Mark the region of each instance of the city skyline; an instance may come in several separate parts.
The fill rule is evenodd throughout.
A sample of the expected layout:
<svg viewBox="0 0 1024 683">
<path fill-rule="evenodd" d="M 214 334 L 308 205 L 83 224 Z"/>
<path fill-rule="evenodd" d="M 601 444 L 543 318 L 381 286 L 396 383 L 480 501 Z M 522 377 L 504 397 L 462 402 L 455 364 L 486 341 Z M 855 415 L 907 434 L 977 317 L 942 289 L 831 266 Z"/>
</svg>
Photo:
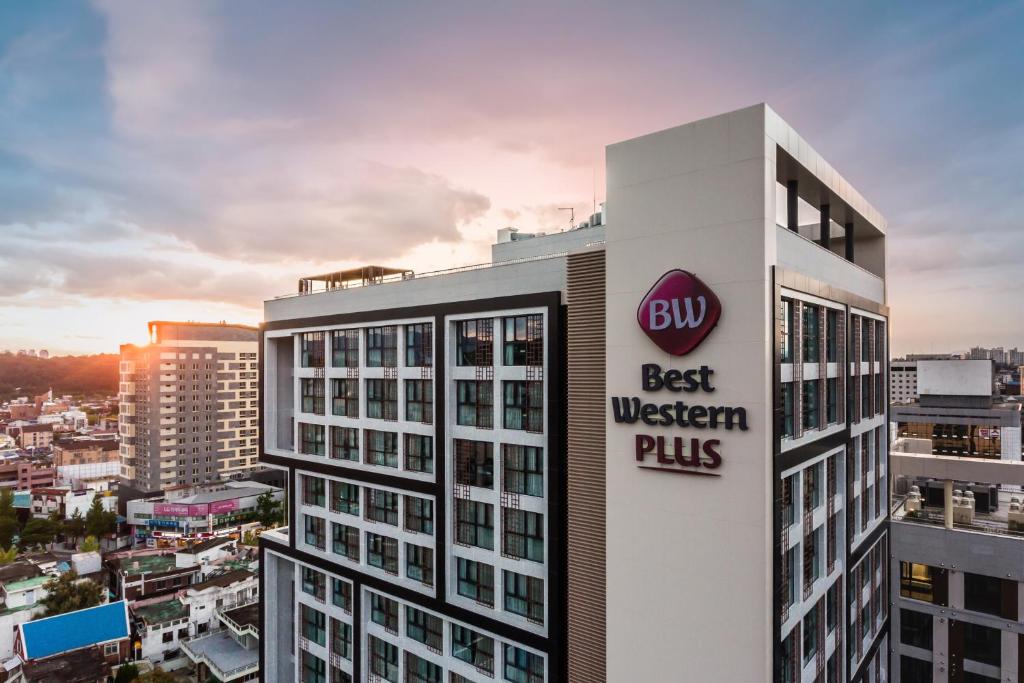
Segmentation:
<svg viewBox="0 0 1024 683">
<path fill-rule="evenodd" d="M 151 318 L 258 323 L 263 299 L 292 292 L 297 277 L 369 261 L 427 270 L 485 261 L 496 230 L 510 224 L 526 230 L 558 230 L 569 222 L 561 207 L 573 206 L 579 221 L 603 198 L 603 145 L 683 121 L 765 100 L 812 139 L 888 217 L 893 354 L 946 352 L 982 344 L 1010 347 L 1024 343 L 1021 304 L 1004 296 L 1004 287 L 1022 274 L 1012 248 L 1023 199 L 1016 163 L 1024 149 L 1024 93 L 1006 86 L 1024 66 L 1024 57 L 1011 46 L 1024 11 L 1016 2 L 973 7 L 935 3 L 926 14 L 907 8 L 825 10 L 811 4 L 688 7 L 650 2 L 642 12 L 605 5 L 520 6 L 515 10 L 452 4 L 419 8 L 248 5 L 244 16 L 232 4 L 174 4 L 155 14 L 131 3 L 6 4 L 0 14 L 0 190 L 1 348 L 47 348 L 52 354 L 114 352 L 119 342 L 140 342 Z"/>
</svg>

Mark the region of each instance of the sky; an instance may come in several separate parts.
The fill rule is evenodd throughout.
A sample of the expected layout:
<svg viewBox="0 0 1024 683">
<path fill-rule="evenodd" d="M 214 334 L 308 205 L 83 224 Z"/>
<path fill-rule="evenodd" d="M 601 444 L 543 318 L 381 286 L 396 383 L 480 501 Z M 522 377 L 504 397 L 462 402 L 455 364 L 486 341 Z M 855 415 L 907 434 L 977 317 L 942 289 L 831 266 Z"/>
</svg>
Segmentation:
<svg viewBox="0 0 1024 683">
<path fill-rule="evenodd" d="M 115 352 L 121 342 L 143 343 L 148 319 L 259 322 L 263 300 L 294 291 L 298 277 L 366 263 L 402 266 L 424 271 L 487 261 L 496 230 L 511 225 L 528 231 L 564 229 L 569 205 L 582 218 L 603 198 L 604 145 L 758 102 L 768 102 L 888 218 L 888 288 L 894 353 L 942 352 L 982 345 L 1024 346 L 1024 169 L 1024 2 L 927 3 L 715 2 L 278 2 L 251 0 L 176 2 L 11 0 L 0 4 L 0 349 L 45 348 L 52 353 Z"/>
</svg>

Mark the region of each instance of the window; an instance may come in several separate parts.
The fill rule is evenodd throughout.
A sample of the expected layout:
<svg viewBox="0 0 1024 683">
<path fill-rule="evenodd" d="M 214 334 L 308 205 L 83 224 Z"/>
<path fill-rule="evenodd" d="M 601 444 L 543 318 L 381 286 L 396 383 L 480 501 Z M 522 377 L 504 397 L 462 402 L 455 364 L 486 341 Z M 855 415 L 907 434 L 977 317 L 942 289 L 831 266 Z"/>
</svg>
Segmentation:
<svg viewBox="0 0 1024 683">
<path fill-rule="evenodd" d="M 335 459 L 359 462 L 359 430 L 355 428 L 331 426 L 331 458 Z"/>
<path fill-rule="evenodd" d="M 484 488 L 493 488 L 493 443 L 456 439 L 454 443 L 456 467 L 455 476 L 456 483 Z"/>
<path fill-rule="evenodd" d="M 923 564 L 900 561 L 900 595 L 905 598 L 915 599 L 944 606 L 946 605 L 946 570 Z"/>
<path fill-rule="evenodd" d="M 504 609 L 509 612 L 523 616 L 534 622 L 543 623 L 544 617 L 544 587 L 542 579 L 536 578 L 505 570 L 504 575 Z"/>
<path fill-rule="evenodd" d="M 457 394 L 457 424 L 467 426 L 473 426 L 484 429 L 493 429 L 493 381 L 458 380 L 456 384 Z"/>
<path fill-rule="evenodd" d="M 794 418 L 793 383 L 782 383 L 782 395 L 783 415 L 782 426 L 782 434 L 783 438 L 792 437 L 794 434 Z"/>
<path fill-rule="evenodd" d="M 542 514 L 509 508 L 503 508 L 502 512 L 504 532 L 503 543 L 503 552 L 507 556 L 544 563 L 544 519 Z"/>
<path fill-rule="evenodd" d="M 875 380 L 876 410 L 876 414 L 883 414 L 886 406 L 886 396 L 885 387 L 883 382 L 884 376 L 883 372 L 880 372 L 874 375 Z"/>
<path fill-rule="evenodd" d="M 326 587 L 326 579 L 325 575 L 313 569 L 304 566 L 302 569 L 302 583 L 301 588 L 304 593 L 314 596 L 318 600 L 322 601 L 325 599 Z"/>
<path fill-rule="evenodd" d="M 405 396 L 406 404 L 405 419 L 411 422 L 432 423 L 433 417 L 433 393 L 431 380 L 405 380 Z"/>
<path fill-rule="evenodd" d="M 319 477 L 304 474 L 301 475 L 302 481 L 302 496 L 303 504 L 321 507 L 325 506 L 326 498 L 326 485 L 325 480 Z"/>
<path fill-rule="evenodd" d="M 461 498 L 455 498 L 456 528 L 456 543 L 494 550 L 493 536 L 494 523 L 493 518 L 493 505 Z"/>
<path fill-rule="evenodd" d="M 901 683 L 933 683 L 933 665 L 931 660 L 925 660 L 919 659 L 905 655 L 901 655 L 900 660 L 900 677 Z"/>
<path fill-rule="evenodd" d="M 343 416 L 350 418 L 359 418 L 359 383 L 357 379 L 332 379 L 332 412 L 334 415 Z"/>
<path fill-rule="evenodd" d="M 434 582 L 433 561 L 433 553 L 432 548 L 406 543 L 406 574 L 408 578 L 418 581 L 428 586 L 432 586 Z"/>
<path fill-rule="evenodd" d="M 302 664 L 301 683 L 327 683 L 326 674 L 326 665 L 324 661 L 307 651 L 302 651 Z"/>
<path fill-rule="evenodd" d="M 428 473 L 433 473 L 433 437 L 428 435 L 407 434 L 404 435 L 405 443 L 404 455 L 405 463 L 405 470 L 410 471 Z"/>
<path fill-rule="evenodd" d="M 964 572 L 964 607 L 969 610 L 998 616 L 1002 616 L 1002 593 L 1003 581 L 999 578 Z M 1015 591 L 1013 604 L 1016 605 Z"/>
<path fill-rule="evenodd" d="M 332 578 L 332 603 L 336 606 L 341 608 L 345 611 L 351 613 L 352 584 L 341 579 Z"/>
<path fill-rule="evenodd" d="M 432 363 L 432 323 L 419 323 L 405 326 L 406 338 L 405 342 L 406 358 L 406 367 L 430 367 Z"/>
<path fill-rule="evenodd" d="M 964 658 L 997 667 L 1001 667 L 1001 630 L 968 622 L 961 622 L 964 634 Z"/>
<path fill-rule="evenodd" d="M 370 566 L 375 567 L 393 575 L 398 575 L 398 543 L 396 539 L 369 532 L 366 532 L 367 544 L 367 562 Z"/>
<path fill-rule="evenodd" d="M 803 396 L 803 415 L 802 424 L 805 431 L 818 429 L 819 413 L 818 387 L 820 380 L 813 380 L 811 381 L 804 381 L 802 386 Z"/>
<path fill-rule="evenodd" d="M 838 401 L 838 378 L 833 377 L 826 380 L 827 386 L 827 422 L 834 425 L 838 419 L 837 415 Z"/>
<path fill-rule="evenodd" d="M 465 320 L 456 322 L 456 365 L 461 366 L 476 366 L 489 367 L 493 365 L 493 319 L 479 319 L 477 320 Z"/>
<path fill-rule="evenodd" d="M 906 609 L 900 609 L 900 643 L 931 651 L 933 647 L 933 615 Z"/>
<path fill-rule="evenodd" d="M 451 624 L 452 656 L 471 665 L 480 670 L 489 674 L 493 674 L 494 656 L 494 640 L 462 626 Z"/>
<path fill-rule="evenodd" d="M 870 358 L 870 332 L 872 321 L 866 318 L 861 318 L 861 360 L 867 362 Z"/>
<path fill-rule="evenodd" d="M 310 424 L 306 423 L 299 423 L 300 443 L 300 453 L 306 455 L 325 456 L 325 429 L 323 425 Z"/>
<path fill-rule="evenodd" d="M 543 317 L 539 314 L 526 315 L 504 318 L 504 366 L 543 366 Z"/>
<path fill-rule="evenodd" d="M 352 626 L 335 618 L 331 618 L 330 622 L 331 626 L 331 644 L 330 651 L 332 655 L 336 655 L 346 659 L 351 660 L 352 634 Z"/>
<path fill-rule="evenodd" d="M 503 424 L 506 429 L 514 429 L 532 432 L 543 432 L 543 383 L 538 381 L 504 381 L 503 385 L 504 395 L 504 420 Z"/>
<path fill-rule="evenodd" d="M 798 484 L 798 474 L 793 474 L 782 480 L 782 523 L 785 528 L 791 526 L 795 521 L 795 505 L 794 496 L 795 488 Z"/>
<path fill-rule="evenodd" d="M 320 415 L 324 415 L 325 400 L 324 402 L 325 393 L 324 380 L 313 378 L 301 378 L 301 398 L 302 412 Z"/>
<path fill-rule="evenodd" d="M 871 414 L 871 400 L 870 393 L 871 379 L 869 375 L 861 375 L 861 398 L 862 410 L 861 415 L 862 419 L 868 419 Z"/>
<path fill-rule="evenodd" d="M 379 594 L 371 592 L 371 618 L 373 622 L 382 626 L 388 631 L 394 633 L 398 633 L 399 611 L 399 602 Z"/>
<path fill-rule="evenodd" d="M 326 617 L 323 613 L 300 602 L 300 608 L 302 627 L 302 636 L 315 643 L 322 646 L 326 645 Z"/>
<path fill-rule="evenodd" d="M 420 657 L 410 652 L 405 652 L 405 683 L 443 683 L 443 669 L 439 666 Z"/>
<path fill-rule="evenodd" d="M 324 550 L 326 546 L 325 531 L 325 520 L 321 518 L 304 514 L 305 543 L 318 549 Z"/>
<path fill-rule="evenodd" d="M 360 561 L 360 533 L 357 527 L 336 523 L 332 523 L 332 551 L 337 554 L 356 562 Z"/>
<path fill-rule="evenodd" d="M 398 468 L 397 434 L 392 432 L 385 432 L 374 430 L 366 430 L 366 464 Z"/>
<path fill-rule="evenodd" d="M 378 379 L 366 379 L 367 391 L 367 417 L 375 419 L 394 421 L 398 420 L 398 388 L 396 380 Z"/>
<path fill-rule="evenodd" d="M 406 635 L 410 638 L 424 644 L 434 652 L 441 653 L 443 646 L 443 623 L 442 619 L 423 611 L 410 606 L 406 606 Z"/>
<path fill-rule="evenodd" d="M 816 604 L 807 614 L 803 621 L 802 634 L 803 632 L 803 663 L 806 664 L 817 652 L 819 646 L 818 639 L 819 608 Z"/>
<path fill-rule="evenodd" d="M 410 532 L 433 534 L 433 501 L 429 499 L 421 498 L 413 496 L 405 496 L 405 529 Z"/>
<path fill-rule="evenodd" d="M 544 468 L 543 449 L 539 447 L 503 444 L 502 448 L 503 456 L 503 491 L 511 493 L 540 497 L 544 496 Z"/>
<path fill-rule="evenodd" d="M 332 367 L 338 367 L 357 368 L 359 365 L 358 353 L 359 349 L 359 329 L 351 329 L 349 330 L 337 330 L 332 333 Z"/>
<path fill-rule="evenodd" d="M 109 656 L 118 655 L 120 652 L 120 647 L 119 643 L 108 643 L 104 645 L 104 655 Z"/>
<path fill-rule="evenodd" d="M 782 363 L 792 363 L 794 359 L 793 354 L 793 333 L 794 327 L 793 322 L 794 306 L 792 301 L 784 298 L 781 302 L 780 341 L 781 346 L 780 351 L 780 358 Z"/>
<path fill-rule="evenodd" d="M 370 673 L 382 678 L 390 683 L 398 683 L 398 647 L 372 635 L 368 635 L 368 640 L 370 651 Z"/>
<path fill-rule="evenodd" d="M 505 644 L 504 649 L 504 679 L 513 683 L 544 683 L 544 661 L 543 657 L 511 645 Z"/>
<path fill-rule="evenodd" d="M 881 321 L 875 321 L 875 341 L 876 347 L 875 361 L 881 363 L 885 363 L 885 344 L 886 338 L 885 323 Z"/>
<path fill-rule="evenodd" d="M 397 367 L 397 334 L 395 326 L 385 326 L 383 327 L 372 327 L 366 329 L 367 351 L 367 367 Z"/>
<path fill-rule="evenodd" d="M 826 599 L 826 633 L 831 634 L 835 629 L 841 619 L 841 592 L 840 583 L 837 581 L 828 589 Z"/>
<path fill-rule="evenodd" d="M 365 516 L 367 520 L 398 526 L 398 494 L 391 492 L 370 488 L 366 488 L 366 505 Z"/>
<path fill-rule="evenodd" d="M 457 557 L 457 594 L 472 599 L 479 603 L 492 607 L 494 603 L 494 570 L 492 566 L 460 557 Z"/>
<path fill-rule="evenodd" d="M 820 307 L 811 304 L 803 303 L 803 362 L 808 363 L 817 363 L 819 360 L 819 352 L 820 334 L 819 323 Z"/>
<path fill-rule="evenodd" d="M 307 368 L 311 367 L 324 368 L 324 332 L 308 332 L 300 335 L 300 357 L 301 367 Z"/>
<path fill-rule="evenodd" d="M 838 326 L 839 312 L 833 309 L 826 309 L 826 361 L 830 363 L 834 363 L 838 361 Z"/>
</svg>

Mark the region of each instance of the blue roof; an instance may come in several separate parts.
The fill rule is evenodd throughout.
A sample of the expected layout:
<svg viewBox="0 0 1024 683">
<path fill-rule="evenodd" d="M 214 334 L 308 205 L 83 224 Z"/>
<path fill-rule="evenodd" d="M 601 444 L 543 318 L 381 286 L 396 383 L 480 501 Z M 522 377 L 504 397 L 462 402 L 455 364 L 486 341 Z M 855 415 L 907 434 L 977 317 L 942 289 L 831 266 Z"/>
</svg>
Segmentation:
<svg viewBox="0 0 1024 683">
<path fill-rule="evenodd" d="M 15 491 L 13 497 L 13 507 L 18 508 L 31 508 L 31 491 Z"/>
<path fill-rule="evenodd" d="M 21 624 L 26 659 L 33 660 L 106 642 L 129 637 L 128 612 L 125 600 L 76 611 Z"/>
</svg>

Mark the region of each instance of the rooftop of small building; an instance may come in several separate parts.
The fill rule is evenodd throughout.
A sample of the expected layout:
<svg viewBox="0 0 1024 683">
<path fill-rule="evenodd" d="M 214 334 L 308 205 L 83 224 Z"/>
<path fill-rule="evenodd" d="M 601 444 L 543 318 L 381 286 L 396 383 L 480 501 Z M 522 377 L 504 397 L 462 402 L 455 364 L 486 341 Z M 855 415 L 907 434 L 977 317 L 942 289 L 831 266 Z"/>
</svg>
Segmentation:
<svg viewBox="0 0 1024 683">
<path fill-rule="evenodd" d="M 254 573 L 246 569 L 233 569 L 220 574 L 210 576 L 203 581 L 190 586 L 188 590 L 201 591 L 213 587 L 226 587 L 239 582 L 255 577 Z"/>
<path fill-rule="evenodd" d="M 109 672 L 109 668 L 101 651 L 97 646 L 74 650 L 39 660 L 26 662 L 23 669 L 26 680 L 32 683 L 92 683 L 98 680 L 104 680 Z"/>
<path fill-rule="evenodd" d="M 180 554 L 196 554 L 224 545 L 235 542 L 235 540 L 229 537 L 219 537 L 208 539 L 198 543 L 193 544 L 177 551 Z"/>
<path fill-rule="evenodd" d="M 108 561 L 114 568 L 130 576 L 167 571 L 176 568 L 176 557 L 172 554 L 146 555 L 133 557 L 115 558 Z"/>
<path fill-rule="evenodd" d="M 5 584 L 17 582 L 30 578 L 42 575 L 42 571 L 35 565 L 25 560 L 18 560 L 16 562 L 0 567 L 0 584 Z"/>
<path fill-rule="evenodd" d="M 132 608 L 133 613 L 147 625 L 156 625 L 174 621 L 182 618 L 188 616 L 188 608 L 175 598 L 159 602 L 140 606 L 136 606 Z"/>
<path fill-rule="evenodd" d="M 259 648 L 247 649 L 232 637 L 229 631 L 221 630 L 216 632 L 197 637 L 184 643 L 184 649 L 197 658 L 204 658 L 211 662 L 222 671 L 234 671 L 253 666 L 257 666 L 259 662 Z"/>
<path fill-rule="evenodd" d="M 127 603 L 122 600 L 107 604 L 45 618 L 19 625 L 27 659 L 39 659 L 101 643 L 118 640 L 129 636 Z"/>
<path fill-rule="evenodd" d="M 4 584 L 3 588 L 6 593 L 11 593 L 36 588 L 41 586 L 51 580 L 54 577 L 47 575 L 41 575 Z"/>
<path fill-rule="evenodd" d="M 249 604 L 224 611 L 224 616 L 228 618 L 243 628 L 247 626 L 259 628 L 260 610 L 260 602 L 253 602 Z"/>
</svg>

